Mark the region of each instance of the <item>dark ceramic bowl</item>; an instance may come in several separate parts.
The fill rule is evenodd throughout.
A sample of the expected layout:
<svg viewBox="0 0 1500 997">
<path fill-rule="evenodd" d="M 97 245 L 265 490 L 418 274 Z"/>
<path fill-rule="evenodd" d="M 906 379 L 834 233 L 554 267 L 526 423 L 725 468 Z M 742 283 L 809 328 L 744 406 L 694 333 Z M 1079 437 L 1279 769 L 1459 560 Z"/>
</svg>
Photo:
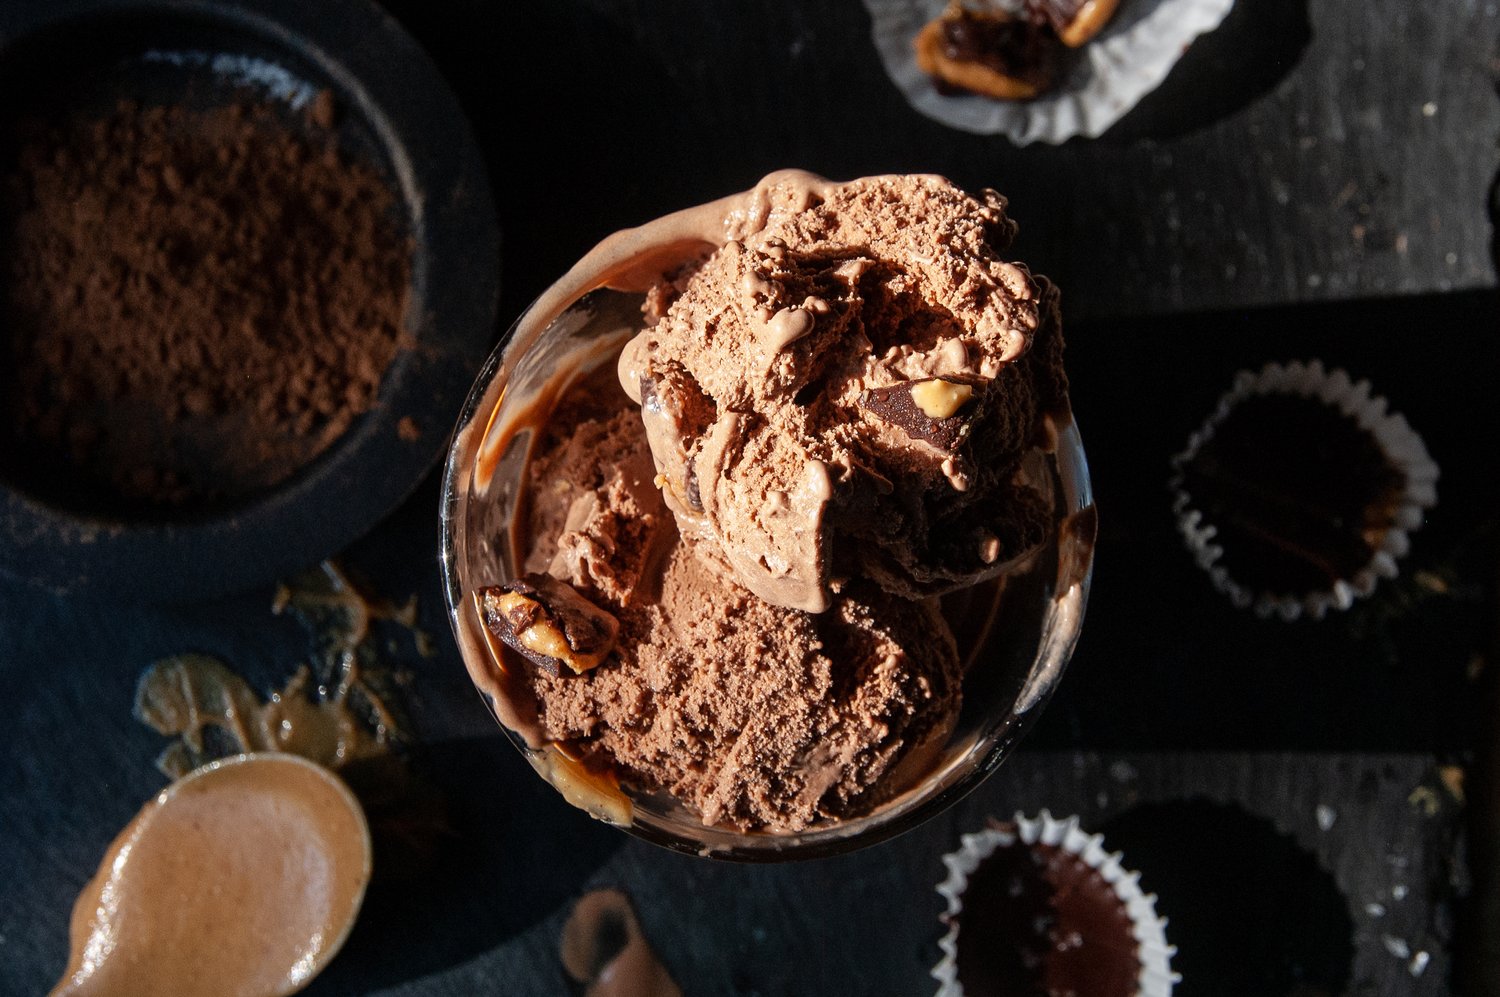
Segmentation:
<svg viewBox="0 0 1500 997">
<path fill-rule="evenodd" d="M 469 383 L 494 337 L 499 277 L 499 235 L 482 159 L 455 98 L 422 48 L 371 0 L 238 0 L 214 3 L 153 0 L 12 0 L 0 5 L 0 128 L 27 117 L 50 121 L 67 114 L 107 114 L 122 99 L 202 108 L 250 98 L 283 110 L 290 127 L 310 127 L 300 109 L 317 93 L 330 90 L 339 109 L 335 135 L 342 152 L 379 173 L 396 193 L 397 212 L 414 245 L 406 332 L 410 341 L 387 369 L 374 406 L 328 448 L 271 488 L 247 489 L 216 503 L 144 510 L 126 506 L 28 466 L 15 452 L 0 454 L 0 571 L 61 592 L 93 592 L 150 602 L 208 598 L 262 583 L 337 551 L 362 534 L 402 501 L 433 466 Z"/>
</svg>

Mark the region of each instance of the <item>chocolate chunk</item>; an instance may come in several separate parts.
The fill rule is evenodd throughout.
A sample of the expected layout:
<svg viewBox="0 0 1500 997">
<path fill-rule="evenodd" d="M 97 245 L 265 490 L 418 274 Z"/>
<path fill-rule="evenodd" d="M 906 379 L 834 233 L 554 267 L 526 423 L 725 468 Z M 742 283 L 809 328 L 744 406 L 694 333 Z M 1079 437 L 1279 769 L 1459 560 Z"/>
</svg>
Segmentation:
<svg viewBox="0 0 1500 997">
<path fill-rule="evenodd" d="M 1042 18 L 1014 17 L 1006 13 L 981 14 L 962 9 L 953 16 L 945 15 L 941 22 L 944 54 L 952 60 L 977 64 L 1014 79 L 1038 91 L 1049 90 L 1061 73 L 1064 48 L 1058 44 L 1056 35 Z"/>
<path fill-rule="evenodd" d="M 486 627 L 499 639 L 528 660 L 555 675 L 570 673 L 581 674 L 599 665 L 614 647 L 619 627 L 616 618 L 587 600 L 570 585 L 546 574 L 530 573 L 500 586 L 485 587 L 480 593 Z"/>
<path fill-rule="evenodd" d="M 861 403 L 869 412 L 900 429 L 913 439 L 929 443 L 948 454 L 957 453 L 967 440 L 982 405 L 976 396 L 957 406 L 952 415 L 942 418 L 934 418 L 924 411 L 912 392 L 920 386 L 940 381 L 934 379 L 866 390 L 861 396 Z"/>
<path fill-rule="evenodd" d="M 956 955 L 957 973 L 967 994 L 1040 994 L 1069 993 L 1119 997 L 1136 994 L 1141 965 L 1128 908 L 1101 874 L 1071 851 L 1040 842 L 1030 845 L 1019 842 L 996 849 L 969 875 L 961 916 Z"/>
</svg>

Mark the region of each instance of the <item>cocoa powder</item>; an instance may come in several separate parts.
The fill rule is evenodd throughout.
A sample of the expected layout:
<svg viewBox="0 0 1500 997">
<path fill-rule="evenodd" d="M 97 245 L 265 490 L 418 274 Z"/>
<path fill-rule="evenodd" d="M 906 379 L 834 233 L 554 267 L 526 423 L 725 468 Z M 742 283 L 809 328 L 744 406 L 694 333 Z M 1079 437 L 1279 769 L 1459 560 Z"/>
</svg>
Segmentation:
<svg viewBox="0 0 1500 997">
<path fill-rule="evenodd" d="M 54 501 L 100 507 L 158 508 L 236 500 L 281 482 L 322 452 L 375 403 L 382 378 L 401 346 L 411 273 L 411 246 L 392 191 L 375 170 L 342 154 L 333 140 L 331 103 L 325 96 L 299 122 L 269 107 L 246 103 L 204 110 L 122 103 L 107 118 L 21 127 L 0 188 L 0 397 L 11 440 L 0 440 L 0 473 Z"/>
</svg>

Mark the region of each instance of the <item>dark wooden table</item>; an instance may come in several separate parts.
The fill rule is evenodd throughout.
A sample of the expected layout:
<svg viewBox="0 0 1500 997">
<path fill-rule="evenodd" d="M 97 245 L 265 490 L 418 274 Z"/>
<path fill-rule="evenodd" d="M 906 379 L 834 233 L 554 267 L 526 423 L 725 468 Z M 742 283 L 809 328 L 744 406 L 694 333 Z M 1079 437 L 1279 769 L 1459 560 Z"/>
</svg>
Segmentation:
<svg viewBox="0 0 1500 997">
<path fill-rule="evenodd" d="M 1498 993 L 1496 953 L 1464 932 L 1497 916 L 1493 778 L 1470 764 L 1492 754 L 1491 648 L 1500 496 L 1487 465 L 1494 448 L 1500 368 L 1490 197 L 1500 160 L 1495 54 L 1500 8 L 1484 2 L 1241 0 L 1224 27 L 1189 51 L 1168 83 L 1102 140 L 1028 149 L 949 130 L 912 112 L 880 68 L 858 3 L 511 2 L 392 0 L 390 7 L 436 58 L 470 113 L 492 169 L 504 236 L 503 323 L 607 231 L 749 185 L 766 172 L 794 164 L 838 176 L 925 170 L 1006 192 L 1024 229 L 1017 252 L 1064 287 L 1075 403 L 1103 516 L 1095 589 L 1082 644 L 1055 700 L 1023 749 L 969 800 L 897 841 L 843 858 L 764 869 L 673 856 L 588 820 L 538 780 L 496 732 L 458 663 L 438 594 L 435 480 L 343 556 L 386 596 L 420 596 L 420 626 L 437 637 L 434 658 L 397 642 L 425 772 L 447 799 L 449 833 L 421 878 L 382 872 L 350 945 L 308 994 L 566 994 L 555 943 L 570 902 L 592 884 L 622 885 L 635 899 L 648 935 L 688 994 L 922 994 L 934 990 L 941 856 L 987 816 L 1047 808 L 1105 833 L 1168 914 L 1184 995 L 1445 994 L 1466 970 L 1470 993 Z M 269 612 L 271 586 L 208 605 L 148 606 L 58 596 L 0 581 L 0 751 L 0 993 L 41 993 L 62 971 L 68 908 L 111 837 L 164 782 L 151 764 L 164 741 L 129 715 L 136 676 L 153 660 L 186 650 L 219 655 L 268 692 L 310 653 L 306 632 Z M 1166 466 L 1239 368 L 1312 356 L 1371 379 L 1424 437 L 1443 471 L 1439 499 L 1397 581 L 1352 611 L 1320 623 L 1262 621 L 1230 608 L 1192 563 L 1171 529 Z"/>
</svg>

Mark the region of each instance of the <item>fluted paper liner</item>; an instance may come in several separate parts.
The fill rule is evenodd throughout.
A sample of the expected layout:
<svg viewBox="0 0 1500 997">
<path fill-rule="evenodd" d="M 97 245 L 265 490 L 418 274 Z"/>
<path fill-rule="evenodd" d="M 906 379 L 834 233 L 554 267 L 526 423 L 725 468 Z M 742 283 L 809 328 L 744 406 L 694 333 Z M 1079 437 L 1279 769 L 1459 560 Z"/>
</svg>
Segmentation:
<svg viewBox="0 0 1500 997">
<path fill-rule="evenodd" d="M 1326 372 L 1321 360 L 1268 364 L 1258 372 L 1240 371 L 1208 420 L 1189 439 L 1185 450 L 1171 459 L 1176 472 L 1169 483 L 1174 492 L 1173 509 L 1181 534 L 1200 567 L 1207 572 L 1215 587 L 1240 608 L 1249 608 L 1262 618 L 1277 615 L 1290 622 L 1305 614 L 1322 620 L 1330 609 L 1348 610 L 1356 599 L 1371 595 L 1380 578 L 1394 578 L 1398 573 L 1397 561 L 1409 551 L 1409 534 L 1423 523 L 1425 510 L 1437 504 L 1436 485 L 1440 472 L 1421 439 L 1401 414 L 1389 412 L 1386 398 L 1374 395 L 1368 380 L 1354 380 L 1342 368 Z M 1254 395 L 1283 394 L 1319 399 L 1332 406 L 1372 436 L 1392 468 L 1405 474 L 1405 485 L 1392 511 L 1392 522 L 1368 563 L 1350 578 L 1337 580 L 1331 588 L 1296 597 L 1252 590 L 1236 581 L 1220 562 L 1224 550 L 1214 542 L 1217 531 L 1183 488 L 1182 466 L 1193 459 L 1236 404 Z"/>
<path fill-rule="evenodd" d="M 1055 145 L 1075 136 L 1098 137 L 1161 84 L 1182 54 L 1198 36 L 1216 28 L 1227 15 L 1235 0 L 1122 0 L 1115 15 L 1100 34 L 1080 48 L 1076 62 L 1054 89 L 1029 101 L 1000 101 L 977 95 L 940 93 L 932 79 L 917 66 L 913 41 L 924 24 L 943 13 L 947 0 L 862 0 L 871 17 L 874 42 L 886 71 L 914 109 L 951 127 L 978 134 L 1003 134 L 1020 146 L 1039 141 Z"/>
<path fill-rule="evenodd" d="M 1180 976 L 1172 971 L 1169 963 L 1176 949 L 1165 941 L 1166 920 L 1155 914 L 1155 894 L 1145 894 L 1139 887 L 1139 873 L 1125 870 L 1120 861 L 1120 854 L 1105 851 L 1101 834 L 1089 834 L 1080 829 L 1077 816 L 1058 821 L 1043 809 L 1034 820 L 1018 812 L 1012 818 L 1014 826 L 993 826 L 960 837 L 961 848 L 943 857 L 949 875 L 936 889 L 948 902 L 943 919 L 950 929 L 938 943 L 944 955 L 930 973 L 940 984 L 936 997 L 963 997 L 964 989 L 957 972 L 957 948 L 963 902 L 969 876 L 997 849 L 1021 842 L 1028 845 L 1043 843 L 1072 853 L 1097 872 L 1113 890 L 1130 918 L 1140 966 L 1136 997 L 1169 997 Z"/>
</svg>

